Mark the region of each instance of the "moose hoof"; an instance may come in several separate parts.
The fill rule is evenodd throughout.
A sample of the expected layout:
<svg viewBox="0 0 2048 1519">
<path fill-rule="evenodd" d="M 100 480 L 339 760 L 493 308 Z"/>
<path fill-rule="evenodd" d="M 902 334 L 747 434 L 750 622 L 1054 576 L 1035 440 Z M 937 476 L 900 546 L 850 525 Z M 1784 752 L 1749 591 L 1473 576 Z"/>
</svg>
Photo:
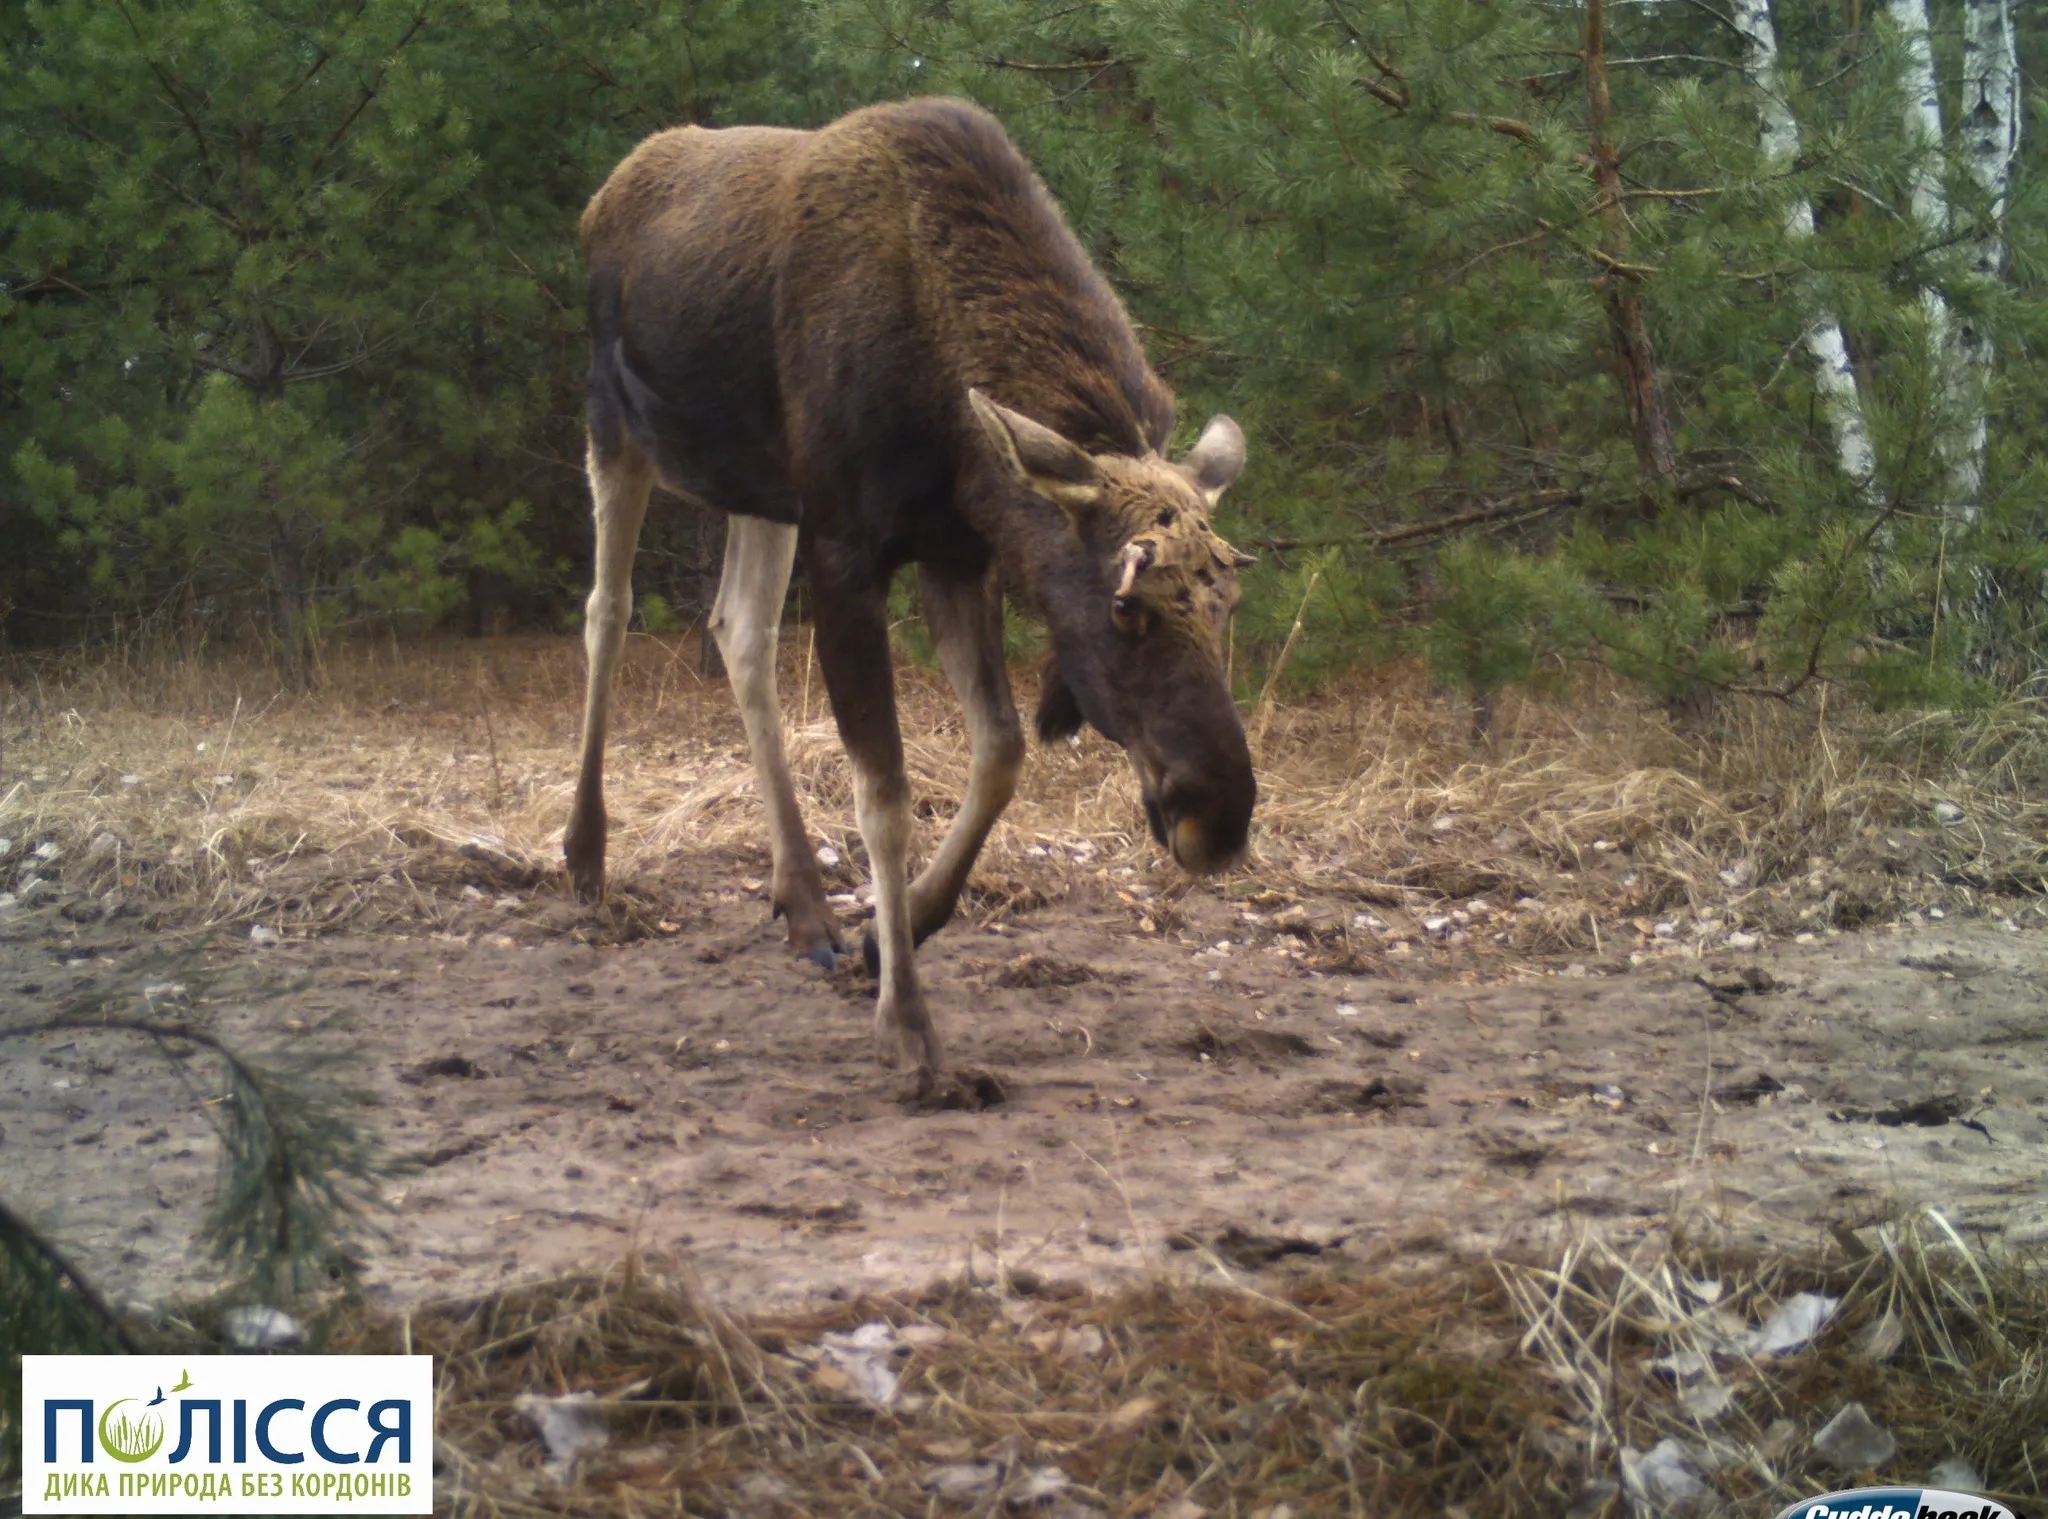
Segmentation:
<svg viewBox="0 0 2048 1519">
<path fill-rule="evenodd" d="M 572 869 L 571 876 L 575 901 L 592 907 L 602 902 L 604 895 L 604 873 L 601 867 L 596 869 Z"/>
<path fill-rule="evenodd" d="M 905 1072 L 918 1072 L 922 1078 L 935 1076 L 943 1069 L 944 1061 L 937 1033 L 927 1024 L 922 1028 L 897 1026 L 886 1020 L 878 1019 L 876 1030 L 876 1056 L 881 1065 Z"/>
<path fill-rule="evenodd" d="M 821 942 L 806 948 L 797 949 L 796 957 L 800 960 L 816 964 L 828 973 L 836 972 L 842 960 L 842 952 L 829 942 Z"/>
</svg>

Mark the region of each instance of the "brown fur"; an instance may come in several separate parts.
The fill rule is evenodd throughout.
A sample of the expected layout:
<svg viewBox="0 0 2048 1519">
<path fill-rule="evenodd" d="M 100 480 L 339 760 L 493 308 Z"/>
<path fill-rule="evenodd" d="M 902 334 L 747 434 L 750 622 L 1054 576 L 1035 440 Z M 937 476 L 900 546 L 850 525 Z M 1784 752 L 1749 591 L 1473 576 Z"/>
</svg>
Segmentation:
<svg viewBox="0 0 2048 1519">
<path fill-rule="evenodd" d="M 1008 751 L 1016 722 L 999 662 L 1000 610 L 979 614 L 1000 563 L 1047 618 L 1059 667 L 1049 691 L 1132 752 L 1155 830 L 1191 868 L 1212 868 L 1241 850 L 1255 791 L 1242 730 L 1222 677 L 1219 636 L 1236 597 L 1236 554 L 1211 529 L 1206 510 L 1242 463 L 1242 434 L 1219 418 L 1184 464 L 1160 455 L 1173 427 L 1172 398 L 1146 362 L 1128 316 L 994 118 L 961 101 L 921 100 L 861 110 L 817 132 L 686 128 L 652 136 L 623 161 L 583 214 L 593 351 L 590 411 L 593 471 L 644 458 L 668 486 L 729 512 L 795 525 L 817 608 L 820 662 L 847 749 L 882 807 L 901 784 L 901 751 L 887 670 L 886 589 L 895 570 L 914 561 L 976 657 L 962 653 L 993 754 Z M 570 854 L 602 867 L 602 810 L 592 783 L 570 827 Z M 959 882 L 920 880 L 912 894 L 919 938 L 950 915 Z"/>
</svg>

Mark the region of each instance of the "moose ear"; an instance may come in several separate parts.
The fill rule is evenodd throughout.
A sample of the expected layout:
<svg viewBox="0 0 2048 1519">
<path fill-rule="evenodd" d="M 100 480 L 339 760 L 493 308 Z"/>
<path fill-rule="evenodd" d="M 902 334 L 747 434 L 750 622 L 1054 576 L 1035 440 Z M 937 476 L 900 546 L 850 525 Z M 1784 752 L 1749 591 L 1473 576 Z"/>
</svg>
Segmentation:
<svg viewBox="0 0 2048 1519">
<path fill-rule="evenodd" d="M 1238 424 L 1227 415 L 1217 415 L 1209 421 L 1194 447 L 1182 462 L 1182 467 L 1208 502 L 1212 506 L 1241 473 L 1246 458 L 1246 439 Z"/>
<path fill-rule="evenodd" d="M 969 389 L 969 402 L 985 435 L 1001 457 L 1005 458 L 1025 483 L 1069 510 L 1096 499 L 1101 474 L 1087 453 L 1051 429 L 995 402 L 978 389 Z"/>
</svg>

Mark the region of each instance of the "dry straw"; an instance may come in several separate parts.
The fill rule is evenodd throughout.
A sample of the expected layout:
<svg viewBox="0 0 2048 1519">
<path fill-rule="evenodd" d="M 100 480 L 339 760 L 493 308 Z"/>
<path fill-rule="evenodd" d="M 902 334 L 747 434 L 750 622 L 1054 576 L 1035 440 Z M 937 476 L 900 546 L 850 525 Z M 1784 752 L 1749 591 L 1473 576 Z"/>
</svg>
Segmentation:
<svg viewBox="0 0 2048 1519">
<path fill-rule="evenodd" d="M 1468 711 L 1398 667 L 1283 706 L 1269 686 L 1253 718 L 1264 758 L 1252 857 L 1224 892 L 1410 904 L 1481 894 L 1519 912 L 1501 942 L 1512 951 L 1596 951 L 1604 922 L 1711 909 L 1724 927 L 1797 928 L 1891 916 L 1919 904 L 2038 901 L 2048 859 L 2042 782 L 2048 723 L 2031 700 L 1969 714 L 1883 715 L 1822 706 L 1739 703 L 1689 727 L 1627 688 L 1592 680 L 1563 702 L 1503 699 L 1492 745 L 1471 741 Z M 270 922 L 287 931 L 405 920 L 456 925 L 465 887 L 525 901 L 560 899 L 560 834 L 571 794 L 583 659 L 569 640 L 503 640 L 429 648 L 360 644 L 335 655 L 318 694 L 281 696 L 260 668 L 223 659 L 15 662 L 6 667 L 0 831 L 14 846 L 0 867 L 0 890 L 37 874 L 69 896 L 164 913 L 166 922 Z M 697 677 L 693 645 L 639 636 L 630 641 L 608 770 L 612 877 L 659 906 L 662 873 L 677 856 L 729 858 L 736 874 L 758 873 L 766 844 L 750 768 L 727 689 Z M 1017 799 L 992 836 L 981 876 L 1016 901 L 1053 900 L 1078 877 L 1069 846 L 1085 843 L 1089 874 L 1175 877 L 1143 830 L 1135 783 L 1119 750 L 1094 736 L 1034 752 Z M 929 848 L 961 793 L 968 754 L 957 706 L 936 676 L 909 666 L 899 674 L 907 760 Z M 858 849 L 848 774 L 828 713 L 792 703 L 788 753 L 814 834 L 850 860 Z M 808 639 L 787 639 L 784 691 L 800 697 Z"/>
<path fill-rule="evenodd" d="M 1884 1475 L 1913 1483 L 1940 1461 L 1966 1461 L 1992 1492 L 2038 1495 L 2048 1447 L 2048 1382 L 2038 1350 L 2048 1332 L 2048 1277 L 2011 1258 L 1990 1259 L 1925 1214 L 1839 1233 L 1824 1256 L 1766 1261 L 1680 1245 L 1624 1254 L 1587 1242 L 1553 1262 L 1451 1263 L 1405 1272 L 1368 1264 L 1269 1274 L 1266 1291 L 1160 1282 L 1111 1294 L 955 1282 L 913 1298 L 859 1301 L 810 1316 L 739 1323 L 707 1308 L 684 1269 L 654 1261 L 393 1316 L 361 1313 L 338 1325 L 336 1349 L 431 1351 L 437 1364 L 441 1507 L 455 1516 L 1048 1512 L 1082 1515 L 1621 1515 L 1623 1467 L 1669 1440 L 1698 1475 L 1701 1514 L 1766 1512 L 1849 1479 L 1817 1456 L 1813 1437 L 1843 1404 L 1859 1401 L 1898 1445 Z M 522 1394 L 594 1394 L 611 1439 L 564 1477 L 543 1472 L 541 1446 L 514 1402 Z M 860 1401 L 815 1353 L 823 1335 L 880 1321 L 898 1328 L 900 1395 L 884 1409 Z M 1837 1305 L 1814 1338 L 1768 1358 L 1727 1355 L 1726 1326 L 1761 1322 L 1798 1293 L 1818 1293 Z M 1690 1415 L 1665 1364 L 1690 1350 L 1730 1389 L 1718 1412 Z M 1006 1509 L 999 1492 L 1049 1468 L 1063 1484 L 1056 1503 Z M 943 1502 L 934 1486 L 979 1474 L 979 1497 Z"/>
</svg>

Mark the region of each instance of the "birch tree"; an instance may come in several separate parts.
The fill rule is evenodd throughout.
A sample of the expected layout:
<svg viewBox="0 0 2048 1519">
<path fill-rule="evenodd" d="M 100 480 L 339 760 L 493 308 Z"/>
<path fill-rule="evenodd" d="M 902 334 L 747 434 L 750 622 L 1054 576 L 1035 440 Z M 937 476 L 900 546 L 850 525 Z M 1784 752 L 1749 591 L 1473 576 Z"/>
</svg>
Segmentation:
<svg viewBox="0 0 2048 1519">
<path fill-rule="evenodd" d="M 1859 390 L 1840 323 L 1825 310 L 1809 310 L 1806 344 L 1814 365 L 1814 384 L 1836 444 L 1836 456 L 1842 473 L 1857 484 L 1868 503 L 1877 503 L 1876 460 L 1864 418 Z M 1733 20 L 1744 41 L 1743 70 L 1760 101 L 1762 155 L 1767 169 L 1788 169 L 1798 157 L 1800 132 L 1784 88 L 1776 33 L 1769 0 L 1734 0 Z M 1812 238 L 1816 227 L 1812 204 L 1803 194 L 1795 196 L 1786 216 L 1786 231 L 1796 243 Z"/>
<path fill-rule="evenodd" d="M 2010 169 L 2019 145 L 2020 123 L 2017 53 L 2009 0 L 1966 0 L 1960 134 L 1967 164 L 1986 201 L 1985 218 L 1969 243 L 1971 278 L 1990 284 L 2002 278 L 2006 255 L 2004 224 Z M 1988 437 L 1987 384 L 1995 357 L 1995 341 L 1987 324 L 1980 318 L 1963 322 L 1958 339 L 1968 383 L 1969 418 L 1956 471 L 1967 501 L 1975 504 L 1981 497 Z"/>
<path fill-rule="evenodd" d="M 1926 0 L 1888 0 L 1888 14 L 1899 35 L 1904 57 L 1900 82 L 1906 99 L 1904 124 L 1909 154 L 1910 214 L 1915 225 L 1930 244 L 1944 238 L 1950 227 L 1950 209 L 1942 177 L 1943 129 Z M 1956 435 L 1953 417 L 1970 408 L 1959 363 L 1953 314 L 1944 293 L 1932 283 L 1921 285 L 1920 302 L 1925 320 L 1938 414 L 1936 438 L 1946 473 L 1946 499 L 1941 505 L 1943 516 L 1961 527 L 1975 523 L 1978 496 L 1963 464 L 1968 452 Z"/>
</svg>

